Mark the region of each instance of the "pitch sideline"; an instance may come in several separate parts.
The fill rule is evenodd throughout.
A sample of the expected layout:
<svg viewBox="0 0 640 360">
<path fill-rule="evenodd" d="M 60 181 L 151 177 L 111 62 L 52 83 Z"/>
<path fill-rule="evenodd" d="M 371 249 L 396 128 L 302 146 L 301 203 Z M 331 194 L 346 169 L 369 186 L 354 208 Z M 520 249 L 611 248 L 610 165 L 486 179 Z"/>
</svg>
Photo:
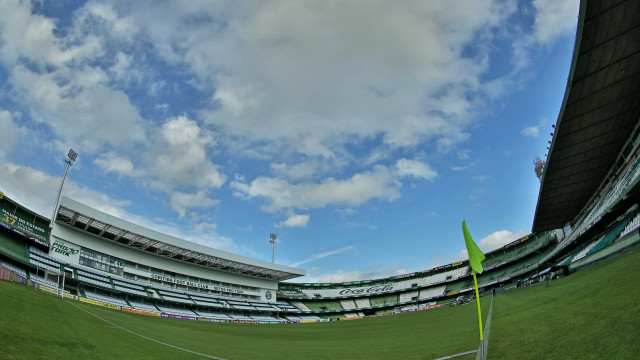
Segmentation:
<svg viewBox="0 0 640 360">
<path fill-rule="evenodd" d="M 476 360 L 486 360 L 487 358 L 489 342 L 490 328 L 491 323 L 492 311 L 494 297 L 492 295 L 491 302 L 489 312 L 486 321 L 484 330 L 483 335 L 484 340 L 481 342 L 480 346 Z"/>
<path fill-rule="evenodd" d="M 451 359 L 462 356 L 474 353 L 478 353 L 476 360 L 487 360 L 488 338 L 489 340 L 490 326 L 492 313 L 493 299 L 492 295 L 490 307 L 487 317 L 483 334 L 484 340 L 484 345 L 482 342 L 479 349 L 456 354 L 438 358 L 433 360 L 444 360 Z M 482 351 L 483 344 L 485 351 Z"/>
<path fill-rule="evenodd" d="M 115 324 L 108 320 L 104 319 L 97 315 L 75 304 L 71 303 L 70 304 L 83 311 L 97 318 L 98 319 L 111 325 L 114 327 L 134 335 L 156 343 L 185 352 L 200 356 L 211 359 L 220 360 L 226 360 L 226 359 L 214 356 L 201 353 L 166 343 L 143 335 L 130 330 Z"/>
</svg>

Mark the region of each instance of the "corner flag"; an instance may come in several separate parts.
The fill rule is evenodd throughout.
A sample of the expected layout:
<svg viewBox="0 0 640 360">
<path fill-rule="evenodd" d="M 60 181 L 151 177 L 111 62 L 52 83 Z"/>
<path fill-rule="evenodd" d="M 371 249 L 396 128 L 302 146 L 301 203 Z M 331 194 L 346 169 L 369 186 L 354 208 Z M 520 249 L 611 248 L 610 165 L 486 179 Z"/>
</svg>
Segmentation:
<svg viewBox="0 0 640 360">
<path fill-rule="evenodd" d="M 480 301 L 476 275 L 476 272 L 481 273 L 484 271 L 481 263 L 485 258 L 485 256 L 471 237 L 466 225 L 466 221 L 463 221 L 462 225 L 465 242 L 469 257 L 469 262 L 472 269 L 473 277 L 475 288 L 476 299 L 478 314 L 480 342 L 480 353 L 484 354 L 484 346 L 482 326 L 482 321 Z"/>
<path fill-rule="evenodd" d="M 466 221 L 463 221 L 462 225 L 465 242 L 468 253 L 470 265 L 474 271 L 480 274 L 484 271 L 481 263 L 486 257 L 473 240 L 468 230 L 466 225 Z"/>
</svg>

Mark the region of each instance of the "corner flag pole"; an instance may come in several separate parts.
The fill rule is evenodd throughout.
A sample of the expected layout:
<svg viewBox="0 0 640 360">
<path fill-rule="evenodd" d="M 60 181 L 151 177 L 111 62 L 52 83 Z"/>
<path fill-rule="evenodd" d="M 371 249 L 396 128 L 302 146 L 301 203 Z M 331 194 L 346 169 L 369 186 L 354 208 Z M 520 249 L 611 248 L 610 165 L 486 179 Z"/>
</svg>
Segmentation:
<svg viewBox="0 0 640 360">
<path fill-rule="evenodd" d="M 476 296 L 478 313 L 479 328 L 480 336 L 480 341 L 483 341 L 483 334 L 482 323 L 481 308 L 479 294 L 475 270 L 472 269 L 475 288 L 475 292 Z"/>
</svg>

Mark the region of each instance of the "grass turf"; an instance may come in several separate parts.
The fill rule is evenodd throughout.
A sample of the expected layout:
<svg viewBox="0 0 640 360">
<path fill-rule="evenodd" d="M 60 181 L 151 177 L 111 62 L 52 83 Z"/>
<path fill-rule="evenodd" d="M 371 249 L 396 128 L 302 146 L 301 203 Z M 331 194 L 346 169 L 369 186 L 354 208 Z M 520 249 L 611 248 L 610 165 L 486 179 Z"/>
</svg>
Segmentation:
<svg viewBox="0 0 640 360">
<path fill-rule="evenodd" d="M 489 359 L 638 359 L 640 352 L 640 306 L 639 302 L 640 294 L 640 248 L 636 250 L 590 268 L 579 271 L 567 277 L 551 281 L 548 288 L 544 283 L 496 296 L 493 310 L 489 351 Z"/>
<path fill-rule="evenodd" d="M 182 348 L 226 359 L 353 359 L 357 358 L 378 359 L 429 359 L 472 350 L 478 346 L 477 319 L 475 304 L 452 308 L 442 308 L 399 315 L 360 320 L 307 324 L 222 324 L 157 318 L 108 309 L 47 295 L 21 285 L 0 282 L 0 338 L 5 339 L 0 344 L 0 358 L 12 359 L 123 358 L 150 359 L 203 358 L 195 355 L 179 351 L 131 334 L 97 318 L 96 316 L 135 333 Z M 483 302 L 484 312 L 488 311 L 489 302 Z"/>
<path fill-rule="evenodd" d="M 126 358 L 147 359 L 203 358 L 131 334 L 120 327 L 155 340 L 193 351 L 227 359 L 431 359 L 476 349 L 478 345 L 477 313 L 475 303 L 399 315 L 359 320 L 309 324 L 221 324 L 157 318 L 108 309 L 43 294 L 25 286 L 0 281 L 0 359 Z M 488 359 L 542 359 L 635 358 L 639 352 L 640 308 L 637 304 L 640 275 L 640 250 L 552 282 L 548 288 L 543 284 L 499 294 L 494 301 Z M 487 315 L 490 299 L 482 298 L 483 316 Z M 475 359 L 474 354 L 455 359 Z"/>
</svg>

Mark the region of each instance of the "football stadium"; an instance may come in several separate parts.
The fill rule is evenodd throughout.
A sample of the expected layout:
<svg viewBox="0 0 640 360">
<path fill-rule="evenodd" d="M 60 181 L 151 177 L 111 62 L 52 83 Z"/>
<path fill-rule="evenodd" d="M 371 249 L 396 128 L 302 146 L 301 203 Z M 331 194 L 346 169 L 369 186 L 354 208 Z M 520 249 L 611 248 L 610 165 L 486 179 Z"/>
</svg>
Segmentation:
<svg viewBox="0 0 640 360">
<path fill-rule="evenodd" d="M 640 307 L 638 303 L 640 272 L 640 52 L 640 1 L 582 1 L 572 62 L 562 105 L 555 124 L 547 158 L 540 170 L 541 184 L 531 233 L 485 255 L 482 273 L 477 275 L 486 350 L 480 354 L 474 276 L 468 260 L 390 277 L 338 283 L 299 283 L 295 279 L 305 275 L 305 270 L 237 255 L 167 235 L 105 213 L 68 197 L 62 197 L 53 219 L 45 218 L 0 192 L 0 305 L 0 330 L 3 340 L 1 359 L 115 358 L 157 359 L 190 358 L 243 359 L 632 359 L 640 352 Z"/>
</svg>

